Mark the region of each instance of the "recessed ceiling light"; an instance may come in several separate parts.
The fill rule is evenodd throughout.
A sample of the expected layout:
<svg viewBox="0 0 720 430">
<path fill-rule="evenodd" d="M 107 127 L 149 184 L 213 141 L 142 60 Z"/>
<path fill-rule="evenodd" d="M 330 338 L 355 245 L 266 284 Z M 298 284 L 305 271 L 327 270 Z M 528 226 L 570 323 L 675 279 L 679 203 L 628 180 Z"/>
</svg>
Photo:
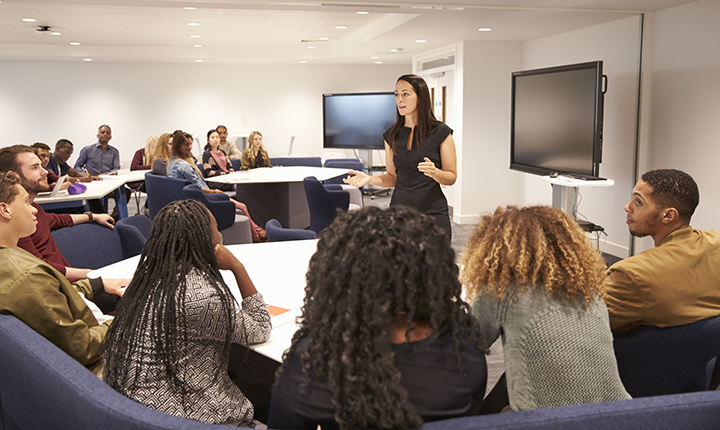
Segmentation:
<svg viewBox="0 0 720 430">
<path fill-rule="evenodd" d="M 194 48 L 200 48 L 204 45 L 198 44 L 193 45 Z"/>
<path fill-rule="evenodd" d="M 71 42 L 68 44 L 75 46 L 77 46 L 81 44 L 78 42 Z"/>
<path fill-rule="evenodd" d="M 202 36 L 198 35 L 190 35 L 190 38 L 199 38 Z"/>
<path fill-rule="evenodd" d="M 94 61 L 90 58 L 86 58 L 84 59 L 83 60 L 83 61 L 87 62 L 91 62 Z"/>
<path fill-rule="evenodd" d="M 419 43 L 425 43 L 428 41 L 424 39 L 419 39 L 414 42 Z"/>
<path fill-rule="evenodd" d="M 305 64 L 308 62 L 305 60 L 300 60 L 299 63 L 301 64 Z"/>
<path fill-rule="evenodd" d="M 59 32 L 52 32 L 51 35 L 56 36 L 58 36 L 62 34 Z"/>
<path fill-rule="evenodd" d="M 339 25 L 334 28 L 341 30 L 349 28 L 348 27 L 344 25 Z"/>
<path fill-rule="evenodd" d="M 375 61 L 375 64 L 382 64 L 382 61 Z"/>
<path fill-rule="evenodd" d="M 398 49 L 392 49 L 389 51 L 394 52 L 398 52 Z"/>
<path fill-rule="evenodd" d="M 328 37 L 319 37 L 319 39 L 317 40 L 326 41 L 331 39 Z"/>
<path fill-rule="evenodd" d="M 200 23 L 194 22 L 190 22 L 186 24 L 189 26 L 200 26 Z"/>
<path fill-rule="evenodd" d="M 36 22 L 37 20 L 33 18 L 23 18 L 22 21 L 27 22 Z"/>
<path fill-rule="evenodd" d="M 201 63 L 205 61 L 201 59 L 200 59 L 196 59 L 195 62 L 197 63 Z"/>
<path fill-rule="evenodd" d="M 184 7 L 185 10 L 196 10 L 196 7 Z"/>
<path fill-rule="evenodd" d="M 377 56 L 374 56 L 369 58 L 373 59 L 379 59 L 379 57 Z"/>
<path fill-rule="evenodd" d="M 306 49 L 316 49 L 316 47 L 311 45 L 306 47 L 308 48 Z"/>
<path fill-rule="evenodd" d="M 370 13 L 366 11 L 365 11 L 358 11 L 357 14 L 362 15 L 366 15 Z"/>
<path fill-rule="evenodd" d="M 483 28 L 479 28 L 478 31 L 483 32 L 487 32 L 492 31 L 492 28 L 486 27 L 481 27 Z"/>
</svg>

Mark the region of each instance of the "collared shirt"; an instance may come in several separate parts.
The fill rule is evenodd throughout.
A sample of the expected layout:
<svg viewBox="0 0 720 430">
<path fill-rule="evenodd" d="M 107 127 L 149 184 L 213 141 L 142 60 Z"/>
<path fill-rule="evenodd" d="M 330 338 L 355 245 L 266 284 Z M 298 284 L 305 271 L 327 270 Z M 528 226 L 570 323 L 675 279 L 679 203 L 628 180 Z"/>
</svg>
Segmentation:
<svg viewBox="0 0 720 430">
<path fill-rule="evenodd" d="M 62 176 L 67 174 L 70 168 L 70 167 L 67 163 L 59 162 L 55 160 L 51 152 L 48 165 L 46 168 L 46 170 L 54 172 L 57 176 Z"/>
<path fill-rule="evenodd" d="M 119 170 L 121 168 L 119 151 L 115 147 L 108 145 L 104 151 L 101 144 L 98 142 L 87 146 L 82 149 L 78 159 L 74 166 L 75 170 L 82 171 L 86 170 L 91 175 L 98 175 Z"/>
<path fill-rule="evenodd" d="M 606 302 L 609 313 L 611 328 L 616 335 L 630 334 L 641 325 L 662 327 L 683 325 L 714 316 L 720 315 L 720 233 L 713 230 L 696 230 L 689 226 L 672 232 L 656 247 L 620 261 L 609 268 L 606 280 Z"/>
</svg>

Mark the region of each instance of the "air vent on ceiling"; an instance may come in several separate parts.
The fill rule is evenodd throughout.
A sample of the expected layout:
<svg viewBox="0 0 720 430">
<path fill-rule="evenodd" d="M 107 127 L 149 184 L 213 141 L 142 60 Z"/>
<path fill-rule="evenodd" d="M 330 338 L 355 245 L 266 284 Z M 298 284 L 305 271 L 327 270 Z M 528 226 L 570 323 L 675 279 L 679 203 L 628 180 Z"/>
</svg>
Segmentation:
<svg viewBox="0 0 720 430">
<path fill-rule="evenodd" d="M 47 33 L 51 33 L 52 31 L 51 27 L 49 26 L 41 26 L 43 25 L 39 26 L 34 30 L 38 33 L 42 33 L 40 34 Z"/>
</svg>

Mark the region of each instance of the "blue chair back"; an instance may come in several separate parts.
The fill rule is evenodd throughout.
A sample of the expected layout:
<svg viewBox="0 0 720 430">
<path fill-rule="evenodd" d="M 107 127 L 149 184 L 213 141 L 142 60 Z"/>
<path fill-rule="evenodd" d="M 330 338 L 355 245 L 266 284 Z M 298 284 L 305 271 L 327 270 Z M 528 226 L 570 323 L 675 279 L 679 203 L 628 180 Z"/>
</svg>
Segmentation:
<svg viewBox="0 0 720 430">
<path fill-rule="evenodd" d="M 147 408 L 115 391 L 83 366 L 14 316 L 0 314 L 0 428 L 7 430 L 32 429 L 85 430 L 102 429 L 106 430 L 177 429 L 227 429 L 226 426 L 214 425 L 170 415 Z"/>
<path fill-rule="evenodd" d="M 276 166 L 301 166 L 318 167 L 322 167 L 322 162 L 321 157 L 271 157 L 270 160 L 271 165 Z"/>
<path fill-rule="evenodd" d="M 361 160 L 352 158 L 353 159 L 329 159 L 325 161 L 324 167 L 333 168 L 342 168 L 351 169 L 357 171 L 366 172 L 365 165 Z M 324 181 L 325 184 L 344 184 L 343 179 L 349 176 L 348 174 L 329 179 Z"/>
<path fill-rule="evenodd" d="M 54 241 L 57 245 L 62 256 L 69 262 L 72 267 L 97 269 L 124 259 L 119 236 L 116 230 L 94 223 L 86 223 L 56 230 L 51 233 Z"/>
<path fill-rule="evenodd" d="M 149 235 L 151 224 L 149 218 L 143 215 L 136 215 L 136 216 L 125 218 L 118 221 L 115 226 L 118 233 L 123 254 L 123 258 L 129 258 L 141 254 L 142 250 Z"/>
<path fill-rule="evenodd" d="M 266 223 L 265 228 L 269 242 L 293 241 L 298 240 L 317 239 L 317 234 L 312 230 L 283 228 L 277 219 L 271 219 Z"/>
<path fill-rule="evenodd" d="M 707 366 L 720 352 L 720 316 L 680 326 L 660 328 L 651 326 L 644 326 L 631 336 L 614 339 L 614 346 L 620 377 L 628 393 L 633 397 L 640 397 L 682 393 L 707 390 L 710 383 L 706 370 Z"/>
<path fill-rule="evenodd" d="M 230 159 L 233 169 L 236 171 L 240 171 L 242 167 L 241 159 L 232 159 L 231 161 Z"/>
<path fill-rule="evenodd" d="M 183 187 L 183 194 L 186 199 L 194 199 L 199 201 L 207 207 L 216 219 L 218 230 L 222 230 L 233 225 L 235 221 L 236 209 L 235 204 L 231 202 L 226 194 L 216 194 L 212 196 L 216 199 L 210 199 L 202 190 L 198 185 L 191 184 Z"/>
<path fill-rule="evenodd" d="M 184 200 L 183 187 L 192 183 L 184 179 L 180 179 L 157 175 L 149 172 L 145 174 L 145 180 L 150 220 L 154 219 L 156 215 L 164 206 L 173 201 L 180 200 Z"/>
<path fill-rule="evenodd" d="M 310 229 L 314 231 L 319 235 L 321 231 L 332 223 L 337 214 L 337 208 L 347 212 L 350 200 L 350 196 L 348 192 L 341 189 L 340 185 L 330 185 L 326 187 L 314 177 L 307 177 L 303 179 L 303 184 L 306 196 L 310 215 Z M 336 187 L 339 189 L 330 189 Z"/>
</svg>

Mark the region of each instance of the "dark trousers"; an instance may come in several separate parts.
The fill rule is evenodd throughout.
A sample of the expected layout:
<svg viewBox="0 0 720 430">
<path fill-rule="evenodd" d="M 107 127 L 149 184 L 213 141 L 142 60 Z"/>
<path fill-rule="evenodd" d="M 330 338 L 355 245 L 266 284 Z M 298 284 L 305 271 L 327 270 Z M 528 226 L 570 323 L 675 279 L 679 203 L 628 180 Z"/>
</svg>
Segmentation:
<svg viewBox="0 0 720 430">
<path fill-rule="evenodd" d="M 255 414 L 254 418 L 263 423 L 268 423 L 270 400 L 275 378 L 275 372 L 281 364 L 276 361 L 241 345 L 232 343 L 231 348 L 228 372 L 232 380 L 253 405 Z"/>
</svg>

